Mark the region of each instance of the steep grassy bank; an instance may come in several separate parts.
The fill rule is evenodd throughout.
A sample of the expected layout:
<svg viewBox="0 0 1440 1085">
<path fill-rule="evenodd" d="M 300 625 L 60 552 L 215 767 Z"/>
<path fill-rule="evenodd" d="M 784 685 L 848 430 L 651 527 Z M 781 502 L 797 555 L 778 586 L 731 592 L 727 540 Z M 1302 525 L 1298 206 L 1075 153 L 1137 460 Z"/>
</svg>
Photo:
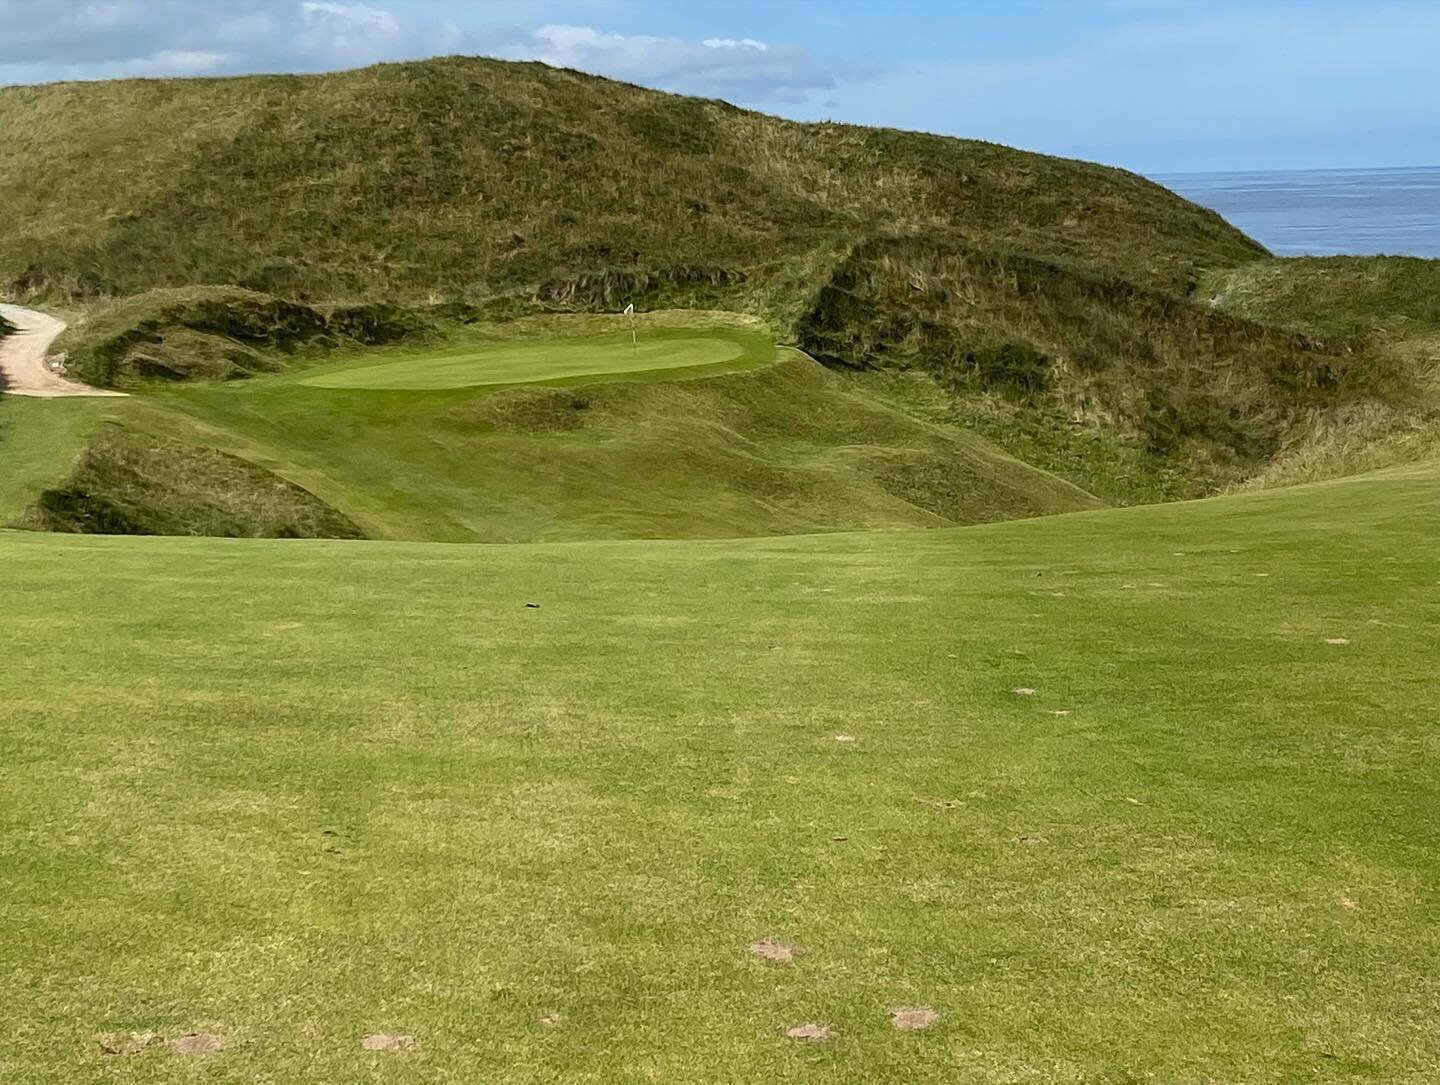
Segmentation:
<svg viewBox="0 0 1440 1085">
<path fill-rule="evenodd" d="M 436 324 L 417 311 L 383 303 L 319 308 L 234 287 L 192 287 L 181 289 L 159 289 L 93 307 L 73 321 L 57 345 L 69 354 L 68 368 L 81 380 L 103 387 L 124 387 L 143 381 L 232 380 L 284 369 L 289 359 L 301 352 L 312 357 L 329 351 L 407 341 L 422 341 L 439 333 Z"/>
<path fill-rule="evenodd" d="M 1440 475 L 1431 469 L 1219 500 L 967 529 L 744 541 L 473 547 L 399 544 L 0 536 L 5 582 L 0 671 L 0 878 L 14 923 L 0 942 L 0 1080 L 50 1085 L 82 1081 L 565 1082 L 1208 1082 L 1432 1084 L 1439 1059 L 1440 759 L 1433 698 L 1440 632 L 1433 542 L 1440 530 Z M 225 1050 L 186 1058 L 161 1043 L 132 1055 L 105 1055 L 97 1042 L 136 1033 L 218 1035 Z M 925 1033 L 896 1031 L 891 1009 L 932 1006 L 940 1020 Z M 414 1035 L 410 1051 L 367 1053 L 359 1038 L 377 1032 Z M 765 937 L 797 948 L 791 964 L 769 964 L 746 949 Z M 833 1030 L 823 1045 L 786 1038 L 805 1021 Z"/>
<path fill-rule="evenodd" d="M 362 532 L 352 521 L 299 487 L 247 461 L 201 444 L 172 440 L 152 432 L 129 430 L 113 423 L 99 427 L 72 473 L 61 483 L 45 489 L 19 520 L 22 526 L 48 531 L 118 535 L 192 535 L 264 538 L 362 538 Z"/>
<path fill-rule="evenodd" d="M 1207 277 L 1200 292 L 1217 308 L 1326 339 L 1334 348 L 1356 356 L 1355 365 L 1403 375 L 1404 395 L 1375 395 L 1354 399 L 1316 417 L 1249 481 L 1255 485 L 1281 485 L 1357 473 L 1396 464 L 1419 462 L 1440 454 L 1440 261 L 1397 257 L 1330 257 L 1263 261 Z"/>
<path fill-rule="evenodd" d="M 843 366 L 924 371 L 952 395 L 951 418 L 978 429 L 1026 461 L 1064 475 L 1113 501 L 1158 500 L 1199 496 L 1258 471 L 1321 413 L 1367 400 L 1397 400 L 1413 392 L 1414 374 L 1380 353 L 1333 345 L 1294 331 L 1283 331 L 1119 279 L 1098 278 L 1028 256 L 979 251 L 933 239 L 891 239 L 860 244 L 840 263 L 796 328 L 799 344 L 815 356 Z"/>
<path fill-rule="evenodd" d="M 1351 341 L 1401 342 L 1440 335 L 1440 260 L 1384 256 L 1365 257 L 1339 256 L 1264 260 L 1209 274 L 1198 290 L 1212 305 L 1271 325 L 1301 329 L 1315 335 Z"/>
<path fill-rule="evenodd" d="M 153 288 L 229 283 L 304 300 L 412 300 L 488 296 L 502 290 L 617 270 L 674 282 L 723 282 L 875 230 L 961 229 L 976 245 L 1001 244 L 1167 289 L 1184 290 L 1203 269 L 1237 265 L 1263 252 L 1220 218 L 1131 173 L 971 141 L 840 125 L 805 125 L 534 64 L 452 58 L 317 76 L 135 81 L 0 88 L 0 123 L 9 144 L 0 165 L 0 282 L 57 295 L 130 294 Z"/>
</svg>

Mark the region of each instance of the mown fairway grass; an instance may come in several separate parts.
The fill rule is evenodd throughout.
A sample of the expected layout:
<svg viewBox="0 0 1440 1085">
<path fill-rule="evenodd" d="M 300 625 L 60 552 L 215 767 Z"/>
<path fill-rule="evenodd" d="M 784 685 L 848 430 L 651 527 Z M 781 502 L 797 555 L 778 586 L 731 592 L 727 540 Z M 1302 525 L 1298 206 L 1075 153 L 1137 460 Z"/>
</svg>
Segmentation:
<svg viewBox="0 0 1440 1085">
<path fill-rule="evenodd" d="M 767 364 L 775 360 L 775 348 L 762 333 L 725 329 L 707 331 L 647 328 L 643 343 L 625 332 L 599 336 L 454 347 L 428 352 L 385 352 L 361 365 L 351 363 L 308 376 L 301 382 L 308 386 L 339 389 L 422 390 L 506 386 L 531 383 L 556 383 L 650 373 L 674 377 L 680 369 L 701 372 Z"/>
<path fill-rule="evenodd" d="M 1434 665 L 1440 654 L 1440 469 L 1433 465 L 1300 489 L 958 530 L 735 541 L 513 546 L 0 536 L 6 581 L 0 702 L 0 871 L 7 937 L 0 944 L 0 1080 L 32 1082 L 904 1081 L 909 1082 L 1434 1082 L 1440 1053 L 1433 1013 L 1440 997 L 1440 767 Z M 97 1035 L 213 1031 L 228 1047 L 215 1055 L 102 1055 Z M 932 1005 L 943 1017 L 926 1033 L 892 1030 L 890 1008 Z M 794 964 L 769 966 L 745 950 L 767 935 L 800 947 Z M 370 1055 L 359 1038 L 380 1031 L 415 1034 L 412 1051 Z M 833 1041 L 808 1046 L 784 1035 L 802 1021 L 831 1026 Z"/>
<path fill-rule="evenodd" d="M 104 405 L 104 401 L 79 397 L 67 397 L 47 400 L 0 396 L 0 525 L 12 524 L 26 511 L 40 489 L 63 481 L 99 423 Z"/>
</svg>

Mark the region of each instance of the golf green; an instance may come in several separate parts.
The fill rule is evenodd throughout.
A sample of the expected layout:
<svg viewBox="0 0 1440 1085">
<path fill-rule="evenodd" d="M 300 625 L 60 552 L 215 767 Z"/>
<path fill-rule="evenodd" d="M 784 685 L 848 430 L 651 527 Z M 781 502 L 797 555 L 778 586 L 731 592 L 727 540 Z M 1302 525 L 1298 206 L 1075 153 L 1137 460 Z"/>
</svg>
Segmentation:
<svg viewBox="0 0 1440 1085">
<path fill-rule="evenodd" d="M 657 331 L 646 329 L 635 341 L 626 333 L 565 339 L 547 339 L 454 347 L 422 354 L 408 354 L 369 364 L 316 374 L 302 381 L 311 387 L 382 390 L 427 390 L 519 384 L 715 366 L 736 362 L 755 352 L 754 336 L 720 333 Z"/>
</svg>

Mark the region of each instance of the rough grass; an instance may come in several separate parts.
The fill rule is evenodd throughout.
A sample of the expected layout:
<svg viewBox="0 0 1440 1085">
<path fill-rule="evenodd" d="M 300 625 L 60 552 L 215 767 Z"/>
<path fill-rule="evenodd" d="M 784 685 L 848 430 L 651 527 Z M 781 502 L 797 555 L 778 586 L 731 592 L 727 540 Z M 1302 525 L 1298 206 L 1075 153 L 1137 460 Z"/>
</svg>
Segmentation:
<svg viewBox="0 0 1440 1085">
<path fill-rule="evenodd" d="M 1273 325 L 1296 328 L 1318 335 L 1351 341 L 1379 340 L 1389 342 L 1440 336 L 1440 260 L 1385 256 L 1363 257 L 1340 256 L 1264 260 L 1208 276 L 1200 291 L 1215 306 Z"/>
<path fill-rule="evenodd" d="M 1440 447 L 1440 261 L 1395 257 L 1332 257 L 1267 260 L 1208 278 L 1202 290 L 1212 305 L 1224 310 L 1323 338 L 1378 374 L 1400 374 L 1405 395 L 1374 395 L 1318 412 L 1251 481 L 1252 485 L 1278 485 L 1329 478 L 1430 458 Z"/>
<path fill-rule="evenodd" d="M 286 481 L 245 460 L 203 446 L 175 441 L 108 425 L 91 438 L 76 469 L 62 484 L 45 489 L 20 522 L 22 526 L 48 531 L 118 535 L 190 535 L 261 538 L 360 538 L 363 534 L 354 523 L 295 484 Z"/>
<path fill-rule="evenodd" d="M 0 89 L 0 125 L 8 150 L 0 166 L 0 282 L 55 296 L 127 295 L 154 288 L 230 283 L 302 300 L 472 298 L 548 283 L 558 292 L 616 273 L 682 290 L 743 281 L 748 269 L 799 259 L 812 250 L 878 230 L 955 228 L 981 244 L 997 243 L 1181 291 L 1204 269 L 1236 265 L 1264 252 L 1218 217 L 1133 174 L 977 142 L 843 125 L 805 125 L 532 64 L 452 58 L 319 76 L 129 81 Z"/>
<path fill-rule="evenodd" d="M 856 1082 L 1378 1081 L 1430 1085 L 1440 1053 L 1435 1030 L 1440 782 L 1435 726 L 1437 472 L 1426 469 L 1237 498 L 951 531 L 722 542 L 482 547 L 0 535 L 7 584 L 0 678 L 0 874 L 12 923 L 0 945 L 0 1078 L 17 1081 L 476 1081 Z M 208 1056 L 101 1054 L 101 1034 L 215 1032 L 227 1049 Z M 901 1033 L 889 1021 L 895 1006 L 932 1006 L 942 1017 L 928 1032 Z M 763 937 L 800 947 L 793 964 L 772 966 L 746 950 Z M 360 1037 L 379 1032 L 414 1034 L 410 1051 L 362 1052 Z M 784 1035 L 803 1021 L 829 1025 L 834 1039 L 812 1046 Z"/>
<path fill-rule="evenodd" d="M 191 287 L 180 289 L 157 289 L 116 301 L 89 306 L 73 320 L 57 345 L 69 354 L 69 369 L 82 380 L 104 387 L 133 386 L 146 380 L 230 380 L 286 368 L 297 352 L 313 354 L 348 347 L 423 340 L 437 332 L 433 323 L 415 311 L 385 303 L 319 308 L 234 287 Z"/>
<path fill-rule="evenodd" d="M 954 396 L 951 419 L 976 428 L 1019 456 L 1119 502 L 1200 496 L 1261 470 L 1322 411 L 1369 400 L 1398 401 L 1414 393 L 1415 372 L 1387 355 L 1325 343 L 1295 331 L 1280 330 L 1117 279 L 1101 279 L 1031 257 L 979 252 L 944 238 L 880 240 L 857 246 L 836 268 L 796 327 L 800 346 L 835 365 L 924 370 Z"/>
</svg>

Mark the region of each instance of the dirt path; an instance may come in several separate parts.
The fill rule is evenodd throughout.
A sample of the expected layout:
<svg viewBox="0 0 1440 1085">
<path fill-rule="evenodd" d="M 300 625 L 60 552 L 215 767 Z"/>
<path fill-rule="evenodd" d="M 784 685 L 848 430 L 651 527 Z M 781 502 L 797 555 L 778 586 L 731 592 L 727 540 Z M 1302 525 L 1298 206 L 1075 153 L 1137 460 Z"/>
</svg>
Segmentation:
<svg viewBox="0 0 1440 1085">
<path fill-rule="evenodd" d="M 10 305 L 0 304 L 0 316 L 18 329 L 16 333 L 0 339 L 0 393 L 12 395 L 46 398 L 73 396 L 121 396 L 125 393 L 96 388 L 63 378 L 51 370 L 46 361 L 49 348 L 66 326 L 64 322 L 42 313 Z"/>
</svg>

